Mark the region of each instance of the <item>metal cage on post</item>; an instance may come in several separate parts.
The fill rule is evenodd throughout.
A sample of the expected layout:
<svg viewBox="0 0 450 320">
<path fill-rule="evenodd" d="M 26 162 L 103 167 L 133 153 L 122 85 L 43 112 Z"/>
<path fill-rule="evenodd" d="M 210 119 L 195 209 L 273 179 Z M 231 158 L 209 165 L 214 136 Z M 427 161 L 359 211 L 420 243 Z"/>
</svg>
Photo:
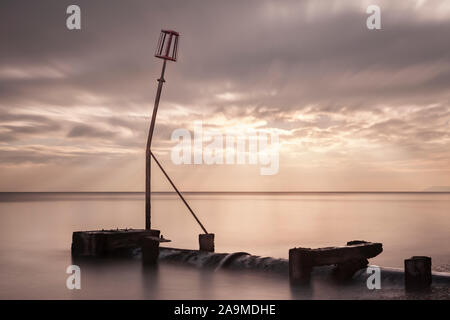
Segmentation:
<svg viewBox="0 0 450 320">
<path fill-rule="evenodd" d="M 156 57 L 166 60 L 175 61 L 177 60 L 177 55 L 178 43 L 179 33 L 175 31 L 171 30 L 161 30 L 161 32 L 155 54 L 155 58 Z"/>
</svg>

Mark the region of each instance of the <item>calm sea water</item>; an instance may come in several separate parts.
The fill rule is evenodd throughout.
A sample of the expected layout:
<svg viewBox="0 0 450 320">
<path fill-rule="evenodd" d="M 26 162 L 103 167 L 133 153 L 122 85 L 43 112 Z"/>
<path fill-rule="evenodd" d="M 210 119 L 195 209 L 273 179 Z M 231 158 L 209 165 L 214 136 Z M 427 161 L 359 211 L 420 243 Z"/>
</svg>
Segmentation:
<svg viewBox="0 0 450 320">
<path fill-rule="evenodd" d="M 57 299 L 142 299 L 284 299 L 297 298 L 284 277 L 228 271 L 214 272 L 199 269 L 163 264 L 156 270 L 144 270 L 139 260 L 132 260 L 82 266 L 82 289 L 71 291 L 66 288 L 66 267 L 72 263 L 70 253 L 72 231 L 117 228 L 144 228 L 144 199 L 141 193 L 96 193 L 92 194 L 74 193 L 39 193 L 35 194 L 3 193 L 0 197 L 0 299 L 26 298 Z M 434 267 L 446 268 L 450 263 L 450 194 L 416 193 L 306 193 L 296 194 L 190 194 L 186 197 L 209 232 L 216 233 L 216 252 L 244 251 L 254 254 L 287 259 L 289 248 L 343 245 L 350 240 L 360 239 L 384 243 L 384 252 L 370 262 L 381 266 L 402 267 L 404 259 L 414 255 L 427 255 L 432 257 Z M 172 240 L 171 247 L 197 249 L 197 238 L 201 230 L 180 200 L 174 194 L 153 196 L 152 228 L 160 229 L 164 237 Z M 310 297 L 327 298 L 331 291 L 317 289 Z"/>
</svg>

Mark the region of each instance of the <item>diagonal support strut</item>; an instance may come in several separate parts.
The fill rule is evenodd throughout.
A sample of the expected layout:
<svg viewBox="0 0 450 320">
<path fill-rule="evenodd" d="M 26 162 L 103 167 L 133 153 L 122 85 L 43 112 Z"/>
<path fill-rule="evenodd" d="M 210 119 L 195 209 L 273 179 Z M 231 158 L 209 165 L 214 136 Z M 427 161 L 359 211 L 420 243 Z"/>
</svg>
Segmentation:
<svg viewBox="0 0 450 320">
<path fill-rule="evenodd" d="M 193 211 L 173 182 L 168 175 L 159 162 L 156 158 L 154 154 L 150 151 L 151 156 L 152 156 L 156 163 L 159 167 L 167 179 L 178 195 L 184 203 L 192 215 L 205 233 L 206 234 L 208 234 L 207 230 L 205 228 Z"/>
</svg>

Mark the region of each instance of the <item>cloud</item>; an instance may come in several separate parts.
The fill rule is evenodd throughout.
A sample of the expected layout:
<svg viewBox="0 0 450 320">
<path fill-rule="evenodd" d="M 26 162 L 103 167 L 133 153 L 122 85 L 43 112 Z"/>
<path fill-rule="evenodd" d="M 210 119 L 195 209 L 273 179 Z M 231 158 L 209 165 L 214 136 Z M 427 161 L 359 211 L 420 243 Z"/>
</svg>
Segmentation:
<svg viewBox="0 0 450 320">
<path fill-rule="evenodd" d="M 112 138 L 117 134 L 115 133 L 110 131 L 98 129 L 92 126 L 84 125 L 77 125 L 71 129 L 67 135 L 67 137 L 72 138 L 86 137 L 91 138 L 96 138 L 98 137 L 103 138 L 107 137 Z"/>
<path fill-rule="evenodd" d="M 0 39 L 4 45 L 0 53 L 0 156 L 8 163 L 53 163 L 57 161 L 97 161 L 90 148 L 101 150 L 110 157 L 133 157 L 143 153 L 161 62 L 152 55 L 160 28 L 173 28 L 181 33 L 179 62 L 168 63 L 153 147 L 163 153 L 171 148 L 170 135 L 175 128 L 191 128 L 194 120 L 203 120 L 205 127 L 220 129 L 250 126 L 265 127 L 280 132 L 286 166 L 302 166 L 294 158 L 300 154 L 324 166 L 349 170 L 357 159 L 368 166 L 392 166 L 400 170 L 417 167 L 448 171 L 450 116 L 450 41 L 444 41 L 450 33 L 450 7 L 446 1 L 406 2 L 378 1 L 382 9 L 382 31 L 369 31 L 365 26 L 365 1 L 271 1 L 267 0 L 241 1 L 127 1 L 110 0 L 94 1 L 78 0 L 82 13 L 82 31 L 70 31 L 65 27 L 66 9 L 70 1 L 29 1 L 18 0 L 0 2 Z M 377 155 L 384 152 L 384 158 Z"/>
</svg>

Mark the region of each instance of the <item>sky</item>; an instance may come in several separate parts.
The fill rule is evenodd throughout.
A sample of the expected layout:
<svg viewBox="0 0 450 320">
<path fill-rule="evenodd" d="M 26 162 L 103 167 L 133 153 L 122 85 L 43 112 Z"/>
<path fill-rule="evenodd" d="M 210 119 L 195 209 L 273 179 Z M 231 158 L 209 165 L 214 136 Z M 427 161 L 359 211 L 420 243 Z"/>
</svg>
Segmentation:
<svg viewBox="0 0 450 320">
<path fill-rule="evenodd" d="M 181 33 L 178 62 L 168 62 L 152 147 L 159 160 L 182 191 L 420 191 L 432 186 L 450 186 L 450 1 L 440 1 L 309 1 L 295 0 L 161 1 L 1 0 L 0 8 L 0 191 L 144 191 L 145 144 L 162 61 L 154 56 L 160 29 L 172 29 Z M 202 121 L 203 129 L 242 134 L 251 128 L 277 134 L 279 138 L 279 170 L 274 175 L 261 175 L 258 164 L 173 164 L 170 152 L 177 143 L 170 138 L 175 129 L 192 131 L 195 121 Z M 373 3 L 381 7 L 381 30 L 368 30 L 366 8 Z M 66 9 L 71 3 L 81 7 L 81 30 L 68 30 Z M 152 180 L 153 190 L 168 191 L 171 187 L 154 165 Z"/>
</svg>

